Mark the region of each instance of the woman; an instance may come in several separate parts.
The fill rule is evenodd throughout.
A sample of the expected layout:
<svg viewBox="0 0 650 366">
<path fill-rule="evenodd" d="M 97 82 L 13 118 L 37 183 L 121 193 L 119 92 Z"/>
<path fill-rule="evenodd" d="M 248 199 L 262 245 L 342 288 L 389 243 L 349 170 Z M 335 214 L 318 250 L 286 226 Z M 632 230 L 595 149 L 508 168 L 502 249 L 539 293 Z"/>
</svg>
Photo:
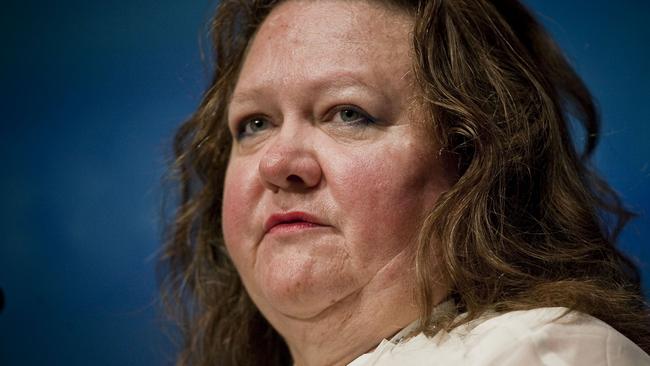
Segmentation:
<svg viewBox="0 0 650 366">
<path fill-rule="evenodd" d="M 182 200 L 164 259 L 169 267 L 165 297 L 179 316 L 185 342 L 178 365 L 402 365 L 439 364 L 504 365 L 537 364 L 560 365 L 650 364 L 649 314 L 640 293 L 638 269 L 615 248 L 616 234 L 629 217 L 610 188 L 587 168 L 596 143 L 598 123 L 591 96 L 540 26 L 517 1 L 457 0 L 453 1 L 223 0 L 214 19 L 215 76 L 196 114 L 179 129 L 175 144 Z M 569 135 L 568 112 L 583 123 L 588 141 L 580 153 Z"/>
</svg>

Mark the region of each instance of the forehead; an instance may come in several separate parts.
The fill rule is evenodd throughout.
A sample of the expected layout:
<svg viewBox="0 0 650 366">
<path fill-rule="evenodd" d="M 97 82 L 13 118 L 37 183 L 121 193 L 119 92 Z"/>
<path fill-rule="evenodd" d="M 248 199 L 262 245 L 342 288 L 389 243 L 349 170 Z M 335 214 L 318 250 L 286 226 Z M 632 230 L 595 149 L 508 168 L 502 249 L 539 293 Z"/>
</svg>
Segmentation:
<svg viewBox="0 0 650 366">
<path fill-rule="evenodd" d="M 378 1 L 352 0 L 288 0 L 280 4 L 272 11 L 264 22 L 259 32 L 259 38 L 270 37 L 277 33 L 282 33 L 286 36 L 286 40 L 293 43 L 299 43 L 306 38 L 314 40 L 332 37 L 338 38 L 342 41 L 353 42 L 367 41 L 371 42 L 399 40 L 400 36 L 396 31 L 408 31 L 413 23 L 410 16 L 393 8 L 389 8 Z"/>
<path fill-rule="evenodd" d="M 238 89 L 242 86 L 257 87 L 284 78 L 287 83 L 293 76 L 302 80 L 317 79 L 322 76 L 341 73 L 355 76 L 369 83 L 382 83 L 387 76 L 402 78 L 411 68 L 411 36 L 413 21 L 407 13 L 388 8 L 380 3 L 355 0 L 289 0 L 278 5 L 261 25 L 250 46 L 238 82 Z"/>
</svg>

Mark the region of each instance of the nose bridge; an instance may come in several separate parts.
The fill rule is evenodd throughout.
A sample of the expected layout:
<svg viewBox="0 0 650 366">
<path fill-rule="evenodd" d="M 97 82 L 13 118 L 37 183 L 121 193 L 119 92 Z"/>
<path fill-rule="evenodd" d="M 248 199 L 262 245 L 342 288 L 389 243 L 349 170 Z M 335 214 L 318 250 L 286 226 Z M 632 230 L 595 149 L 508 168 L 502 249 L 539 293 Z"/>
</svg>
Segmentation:
<svg viewBox="0 0 650 366">
<path fill-rule="evenodd" d="M 311 138 L 310 134 L 313 134 L 313 126 L 307 119 L 297 115 L 286 115 L 278 132 L 271 142 L 267 152 L 276 155 L 283 155 L 297 157 L 304 154 L 309 154 L 312 146 L 309 142 Z"/>
<path fill-rule="evenodd" d="M 259 173 L 263 184 L 274 191 L 281 189 L 302 189 L 316 186 L 320 182 L 322 173 L 318 158 L 314 149 L 312 136 L 315 129 L 309 121 L 294 117 L 285 118 L 278 132 L 271 140 L 259 163 Z"/>
<path fill-rule="evenodd" d="M 281 143 L 288 143 L 288 146 L 299 147 L 294 145 L 301 143 L 304 138 L 308 138 L 309 133 L 312 126 L 307 119 L 297 115 L 286 115 L 279 131 L 278 136 Z"/>
</svg>

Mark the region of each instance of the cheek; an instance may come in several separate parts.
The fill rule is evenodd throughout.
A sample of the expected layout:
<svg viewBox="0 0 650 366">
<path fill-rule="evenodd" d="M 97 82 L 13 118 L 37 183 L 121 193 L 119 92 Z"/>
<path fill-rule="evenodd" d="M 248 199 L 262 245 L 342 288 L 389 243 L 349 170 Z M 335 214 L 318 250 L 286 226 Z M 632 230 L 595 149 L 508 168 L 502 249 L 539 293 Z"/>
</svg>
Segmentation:
<svg viewBox="0 0 650 366">
<path fill-rule="evenodd" d="M 339 170 L 333 174 L 339 177 L 332 186 L 332 193 L 345 214 L 344 220 L 341 224 L 354 239 L 358 253 L 365 261 L 373 258 L 389 258 L 409 247 L 414 241 L 423 218 L 430 212 L 442 191 L 448 189 L 443 171 L 438 164 L 424 164 L 432 161 L 431 156 L 424 156 L 411 148 L 379 148 L 374 154 L 350 155 L 346 162 L 337 164 Z"/>
<path fill-rule="evenodd" d="M 254 232 L 251 227 L 251 218 L 255 213 L 254 203 L 257 202 L 261 190 L 257 188 L 256 177 L 250 169 L 245 169 L 246 165 L 236 161 L 231 161 L 228 167 L 224 184 L 224 188 L 222 208 L 222 228 L 226 245 L 229 252 L 235 264 L 239 268 L 243 268 L 242 262 L 251 259 L 247 257 L 247 252 L 250 251 L 254 243 L 254 239 L 250 237 L 250 233 Z"/>
</svg>

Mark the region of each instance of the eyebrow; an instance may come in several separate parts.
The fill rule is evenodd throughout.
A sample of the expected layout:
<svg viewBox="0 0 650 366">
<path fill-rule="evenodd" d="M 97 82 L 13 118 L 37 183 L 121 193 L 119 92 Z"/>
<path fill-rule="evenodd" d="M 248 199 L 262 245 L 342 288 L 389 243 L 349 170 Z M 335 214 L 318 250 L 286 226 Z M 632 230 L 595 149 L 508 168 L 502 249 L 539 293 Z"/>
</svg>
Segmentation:
<svg viewBox="0 0 650 366">
<path fill-rule="evenodd" d="M 357 73 L 343 72 L 327 74 L 310 81 L 309 88 L 318 92 L 330 94 L 343 89 L 356 88 L 360 87 L 387 99 L 388 97 L 383 90 L 371 84 L 364 81 Z M 259 84 L 252 87 L 237 91 L 231 96 L 230 103 L 243 104 L 249 102 L 253 102 L 265 97 L 269 89 L 269 84 Z"/>
<path fill-rule="evenodd" d="M 236 103 L 244 103 L 257 100 L 262 97 L 264 93 L 263 89 L 259 88 L 255 88 L 248 90 L 238 91 L 233 94 L 230 99 L 229 104 Z"/>
</svg>

